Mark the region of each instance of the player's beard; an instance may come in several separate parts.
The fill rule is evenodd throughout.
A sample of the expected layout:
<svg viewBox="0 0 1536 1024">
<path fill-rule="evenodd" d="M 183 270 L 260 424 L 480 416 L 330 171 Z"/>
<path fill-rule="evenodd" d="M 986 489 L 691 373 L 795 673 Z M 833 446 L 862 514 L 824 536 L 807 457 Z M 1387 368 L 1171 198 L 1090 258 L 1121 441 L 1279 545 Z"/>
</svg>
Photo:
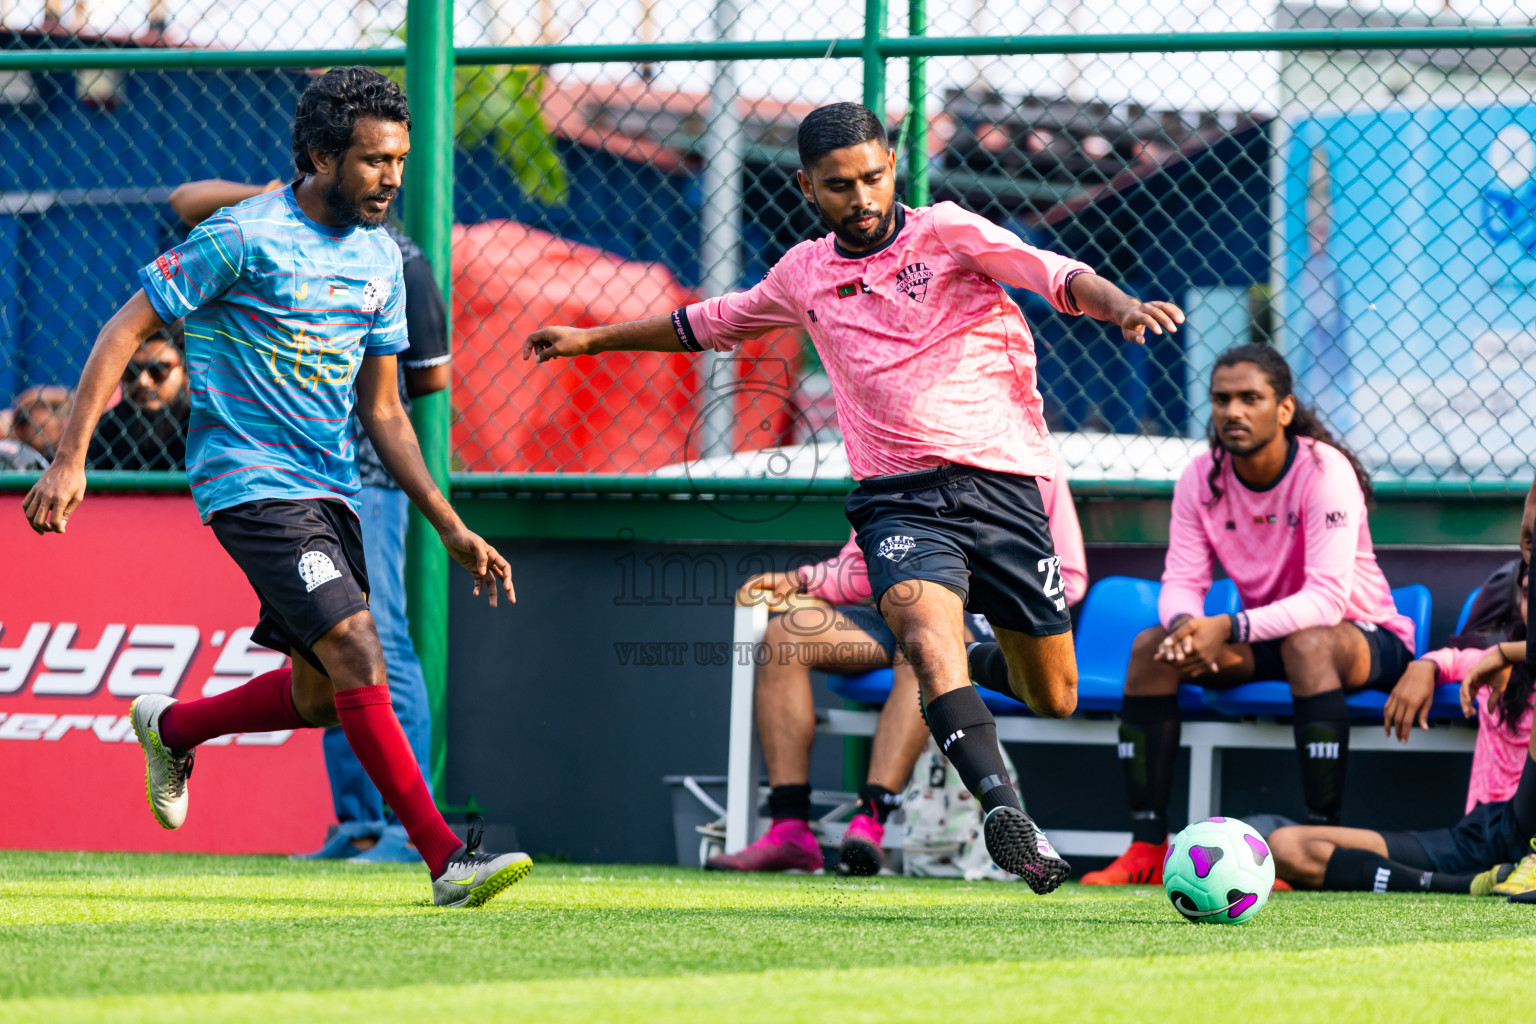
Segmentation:
<svg viewBox="0 0 1536 1024">
<path fill-rule="evenodd" d="M 388 212 L 387 208 L 376 216 L 366 212 L 347 198 L 338 179 L 333 181 L 324 189 L 322 199 L 340 226 L 361 225 L 371 227 L 378 227 L 384 223 Z M 363 196 L 363 200 L 375 198 L 392 201 L 398 192 L 394 189 L 382 189 Z"/>
<path fill-rule="evenodd" d="M 1222 433 L 1218 432 L 1217 441 L 1221 448 L 1234 457 L 1247 457 L 1264 448 L 1274 439 L 1274 433 L 1260 441 L 1251 431 L 1247 442 L 1235 443 L 1227 439 Z"/>
<path fill-rule="evenodd" d="M 817 211 L 824 223 L 831 229 L 838 240 L 847 248 L 857 250 L 870 248 L 886 237 L 894 221 L 896 212 L 896 203 L 893 201 L 874 226 L 866 231 L 858 231 L 848 227 L 845 223 L 835 223 L 827 215 L 824 209 L 817 203 Z M 868 211 L 860 211 L 844 219 L 853 220 L 866 215 Z"/>
</svg>

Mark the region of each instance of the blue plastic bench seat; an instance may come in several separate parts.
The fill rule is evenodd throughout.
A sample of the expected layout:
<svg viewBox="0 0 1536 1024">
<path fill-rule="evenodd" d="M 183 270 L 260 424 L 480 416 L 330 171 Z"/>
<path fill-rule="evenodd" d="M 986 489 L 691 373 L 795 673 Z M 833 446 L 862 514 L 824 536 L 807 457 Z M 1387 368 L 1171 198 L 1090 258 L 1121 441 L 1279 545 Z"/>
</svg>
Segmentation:
<svg viewBox="0 0 1536 1024">
<path fill-rule="evenodd" d="M 828 675 L 828 685 L 832 692 L 846 699 L 867 704 L 883 705 L 889 696 L 893 685 L 893 669 L 886 668 L 852 676 Z M 1005 714 L 1012 715 L 1029 713 L 1026 705 L 1009 697 L 985 688 L 977 687 L 977 691 L 988 708 L 995 714 Z"/>
<path fill-rule="evenodd" d="M 1074 638 L 1079 669 L 1078 707 L 1085 710 L 1118 711 L 1122 704 L 1124 683 L 1134 638 L 1144 630 L 1159 625 L 1158 602 L 1161 585 L 1158 581 L 1112 576 L 1096 582 L 1086 598 Z M 1228 578 L 1214 582 L 1206 597 L 1204 609 L 1207 615 L 1234 613 L 1241 608 L 1235 587 Z M 1203 717 L 1210 716 L 1200 687 L 1186 684 L 1180 687 L 1180 707 L 1187 716 Z"/>
<path fill-rule="evenodd" d="M 1078 710 L 1118 712 L 1121 706 L 1124 680 L 1132 643 L 1138 633 L 1159 623 L 1157 607 L 1160 582 L 1112 575 L 1095 582 L 1086 598 L 1074 637 L 1079 670 Z M 846 699 L 869 704 L 884 704 L 892 685 L 892 670 L 884 669 L 853 676 L 828 675 L 829 689 Z M 1241 608 L 1231 580 L 1216 581 L 1207 597 L 1205 607 L 1207 614 L 1231 613 Z M 995 714 L 1029 714 L 1026 704 L 991 690 L 977 688 L 987 706 Z M 1208 717 L 1211 713 L 1202 700 L 1203 691 L 1197 686 L 1182 686 L 1179 700 L 1186 714 Z"/>
</svg>

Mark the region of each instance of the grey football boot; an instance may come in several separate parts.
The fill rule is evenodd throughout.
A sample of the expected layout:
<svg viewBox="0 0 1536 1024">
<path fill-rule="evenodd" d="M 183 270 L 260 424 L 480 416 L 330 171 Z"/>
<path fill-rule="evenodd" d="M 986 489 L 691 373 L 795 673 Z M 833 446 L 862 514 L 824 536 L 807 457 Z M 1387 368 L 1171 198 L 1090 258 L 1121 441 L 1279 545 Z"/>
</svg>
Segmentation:
<svg viewBox="0 0 1536 1024">
<path fill-rule="evenodd" d="M 532 868 L 531 858 L 525 853 L 490 854 L 474 852 L 479 844 L 482 830 L 476 826 L 471 828 L 467 844 L 450 859 L 443 871 L 432 883 L 434 904 L 443 907 L 479 907 L 528 875 Z"/>
<path fill-rule="evenodd" d="M 178 829 L 185 821 L 188 805 L 188 782 L 193 766 L 193 752 L 177 755 L 162 743 L 159 731 L 160 716 L 177 701 L 164 695 L 151 694 L 136 697 L 130 707 L 130 717 L 134 731 L 146 758 L 146 793 L 149 805 L 158 823 L 165 829 Z"/>
</svg>

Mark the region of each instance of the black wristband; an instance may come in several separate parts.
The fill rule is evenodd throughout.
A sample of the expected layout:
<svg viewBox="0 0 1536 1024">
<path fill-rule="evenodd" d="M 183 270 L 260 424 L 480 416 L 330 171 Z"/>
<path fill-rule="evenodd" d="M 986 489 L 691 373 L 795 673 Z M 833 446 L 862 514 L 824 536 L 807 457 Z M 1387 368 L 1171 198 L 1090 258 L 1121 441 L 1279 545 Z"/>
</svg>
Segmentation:
<svg viewBox="0 0 1536 1024">
<path fill-rule="evenodd" d="M 1249 639 L 1250 628 L 1247 614 L 1243 612 L 1239 612 L 1230 615 L 1231 621 L 1231 628 L 1228 639 L 1228 643 L 1246 643 Z"/>
<path fill-rule="evenodd" d="M 694 352 L 699 352 L 703 350 L 703 345 L 698 342 L 688 318 L 685 307 L 680 307 L 672 312 L 671 319 L 676 336 L 681 346 L 685 351 Z"/>
</svg>

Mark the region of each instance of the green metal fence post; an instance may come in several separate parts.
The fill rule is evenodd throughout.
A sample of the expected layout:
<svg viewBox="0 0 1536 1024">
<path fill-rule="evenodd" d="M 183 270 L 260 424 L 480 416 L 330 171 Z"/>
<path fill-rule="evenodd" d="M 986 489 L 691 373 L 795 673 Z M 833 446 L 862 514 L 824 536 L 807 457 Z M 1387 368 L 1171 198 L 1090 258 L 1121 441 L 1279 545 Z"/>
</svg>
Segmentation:
<svg viewBox="0 0 1536 1024">
<path fill-rule="evenodd" d="M 862 39 L 861 56 L 863 64 L 863 104 L 884 121 L 886 112 L 885 99 L 886 76 L 885 71 L 885 59 L 881 52 L 881 47 L 885 40 L 887 9 L 886 0 L 866 0 L 864 33 Z"/>
<path fill-rule="evenodd" d="M 915 209 L 930 203 L 928 149 L 928 127 L 926 116 L 927 81 L 926 72 L 926 57 L 909 56 L 908 83 L 908 109 L 909 127 L 906 135 L 908 175 L 907 204 Z M 909 35 L 921 36 L 926 34 L 926 0 L 909 0 Z"/>
<path fill-rule="evenodd" d="M 451 299 L 451 245 L 454 131 L 453 121 L 454 59 L 452 41 L 452 0 L 408 0 L 405 82 L 413 116 L 412 153 L 407 165 L 405 188 L 405 229 L 429 259 L 443 294 Z M 406 591 L 412 638 L 424 673 L 432 719 L 430 776 L 439 799 L 445 797 L 448 634 L 448 558 L 432 526 L 413 508 L 407 540 Z M 450 393 L 445 391 L 413 400 L 412 417 L 428 470 L 441 489 L 447 487 L 450 449 Z"/>
</svg>

